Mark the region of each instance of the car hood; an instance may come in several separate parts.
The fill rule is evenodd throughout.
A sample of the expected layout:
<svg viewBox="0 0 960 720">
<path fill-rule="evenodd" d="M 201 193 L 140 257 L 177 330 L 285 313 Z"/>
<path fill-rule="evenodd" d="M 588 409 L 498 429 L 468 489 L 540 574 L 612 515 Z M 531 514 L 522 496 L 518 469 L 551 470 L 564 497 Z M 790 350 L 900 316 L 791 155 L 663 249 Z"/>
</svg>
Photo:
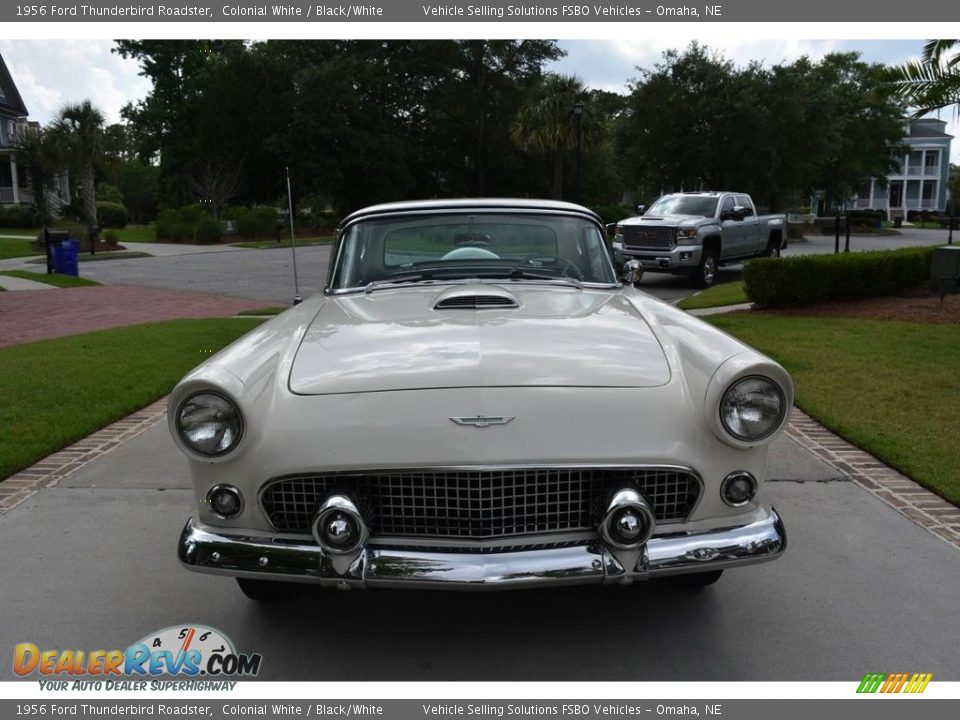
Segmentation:
<svg viewBox="0 0 960 720">
<path fill-rule="evenodd" d="M 620 225 L 651 225 L 674 226 L 682 224 L 691 224 L 708 219 L 703 216 L 695 215 L 680 215 L 672 214 L 670 215 L 647 215 L 628 218 L 622 221 Z"/>
<path fill-rule="evenodd" d="M 620 292 L 527 284 L 481 284 L 380 289 L 371 293 L 333 296 L 325 302 L 305 332 L 291 368 L 289 386 L 292 392 L 306 395 L 465 387 L 654 387 L 670 380 L 670 369 L 660 343 L 633 303 Z M 461 301 L 478 295 L 516 306 L 496 309 L 437 309 L 452 298 Z"/>
</svg>

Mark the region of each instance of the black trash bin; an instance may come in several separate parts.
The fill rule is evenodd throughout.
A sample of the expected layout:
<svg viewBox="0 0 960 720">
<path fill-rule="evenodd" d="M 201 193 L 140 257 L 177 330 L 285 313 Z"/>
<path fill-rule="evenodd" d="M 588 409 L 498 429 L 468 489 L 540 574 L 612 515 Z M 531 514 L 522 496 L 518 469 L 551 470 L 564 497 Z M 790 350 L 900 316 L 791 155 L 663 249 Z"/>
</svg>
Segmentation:
<svg viewBox="0 0 960 720">
<path fill-rule="evenodd" d="M 902 228 L 903 219 L 902 215 L 898 217 L 894 218 L 894 228 L 898 229 Z"/>
</svg>

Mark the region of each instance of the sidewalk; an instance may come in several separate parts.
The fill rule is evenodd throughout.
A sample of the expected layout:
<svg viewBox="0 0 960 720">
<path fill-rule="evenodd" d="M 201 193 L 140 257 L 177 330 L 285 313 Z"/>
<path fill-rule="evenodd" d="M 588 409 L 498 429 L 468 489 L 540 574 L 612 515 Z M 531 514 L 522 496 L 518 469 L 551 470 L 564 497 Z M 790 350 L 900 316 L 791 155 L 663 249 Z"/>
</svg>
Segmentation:
<svg viewBox="0 0 960 720">
<path fill-rule="evenodd" d="M 26 279 L 0 275 L 0 287 L 4 288 L 8 291 L 39 290 L 49 290 L 52 286 L 44 283 Z"/>
<path fill-rule="evenodd" d="M 185 318 L 203 318 L 231 316 L 241 311 L 264 307 L 262 300 L 248 300 L 184 291 L 175 291 L 123 286 L 90 287 L 40 290 L 29 292 L 0 292 L 0 347 L 123 326 Z M 4 282 L 15 278 L 3 277 Z"/>
</svg>

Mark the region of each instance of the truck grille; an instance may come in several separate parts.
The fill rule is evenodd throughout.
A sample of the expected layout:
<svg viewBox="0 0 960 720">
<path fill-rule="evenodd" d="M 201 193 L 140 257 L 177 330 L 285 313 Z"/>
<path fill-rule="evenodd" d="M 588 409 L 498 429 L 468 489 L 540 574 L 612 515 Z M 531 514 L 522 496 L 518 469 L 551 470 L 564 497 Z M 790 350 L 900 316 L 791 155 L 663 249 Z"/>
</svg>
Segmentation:
<svg viewBox="0 0 960 720">
<path fill-rule="evenodd" d="M 357 501 L 373 535 L 436 538 L 489 539 L 520 535 L 595 529 L 605 500 L 612 489 L 631 484 L 639 489 L 651 505 L 658 523 L 684 521 L 695 505 L 701 491 L 700 482 L 691 471 L 669 468 L 587 468 L 461 469 L 433 469 L 310 474 L 287 477 L 268 482 L 261 495 L 261 505 L 274 528 L 280 532 L 309 533 L 312 521 L 323 498 L 333 489 L 351 494 Z"/>
<path fill-rule="evenodd" d="M 623 235 L 623 242 L 626 247 L 631 248 L 669 249 L 673 247 L 677 228 L 658 226 L 622 225 Z"/>
</svg>

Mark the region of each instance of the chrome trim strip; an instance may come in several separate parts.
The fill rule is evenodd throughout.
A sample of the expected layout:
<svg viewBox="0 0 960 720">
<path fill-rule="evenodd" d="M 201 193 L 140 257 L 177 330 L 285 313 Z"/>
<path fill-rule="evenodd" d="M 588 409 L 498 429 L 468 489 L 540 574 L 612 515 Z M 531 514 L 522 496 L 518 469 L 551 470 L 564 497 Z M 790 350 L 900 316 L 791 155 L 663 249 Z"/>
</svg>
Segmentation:
<svg viewBox="0 0 960 720">
<path fill-rule="evenodd" d="M 381 473 L 394 471 L 402 473 L 413 472 L 485 472 L 541 470 L 559 470 L 563 469 L 578 470 L 592 469 L 611 470 L 660 471 L 688 473 L 698 484 L 699 493 L 686 518 L 663 523 L 663 526 L 682 525 L 690 521 L 696 512 L 706 491 L 706 486 L 700 474 L 691 467 L 669 464 L 636 465 L 628 464 L 552 463 L 554 464 L 504 464 L 424 466 L 420 465 L 400 466 L 374 466 L 344 469 L 330 468 L 319 471 L 303 471 L 269 479 L 262 484 L 257 493 L 257 505 L 266 523 L 272 530 L 279 532 L 272 522 L 264 509 L 262 499 L 265 492 L 270 486 L 288 479 L 311 475 L 363 476 L 369 473 Z M 418 535 L 411 538 L 403 537 L 420 545 Z M 529 537 L 530 535 L 519 534 L 511 537 Z"/>
<path fill-rule="evenodd" d="M 340 587 L 408 587 L 462 589 L 507 589 L 564 584 L 621 583 L 667 575 L 702 572 L 777 559 L 785 550 L 788 540 L 781 520 L 774 508 L 766 518 L 744 526 L 649 540 L 634 567 L 623 568 L 600 542 L 590 541 L 574 546 L 483 555 L 449 552 L 431 552 L 368 546 L 352 564 L 338 573 L 317 544 L 253 538 L 224 534 L 218 528 L 203 526 L 191 517 L 182 531 L 178 548 L 179 561 L 190 570 L 215 574 L 310 583 Z"/>
</svg>

